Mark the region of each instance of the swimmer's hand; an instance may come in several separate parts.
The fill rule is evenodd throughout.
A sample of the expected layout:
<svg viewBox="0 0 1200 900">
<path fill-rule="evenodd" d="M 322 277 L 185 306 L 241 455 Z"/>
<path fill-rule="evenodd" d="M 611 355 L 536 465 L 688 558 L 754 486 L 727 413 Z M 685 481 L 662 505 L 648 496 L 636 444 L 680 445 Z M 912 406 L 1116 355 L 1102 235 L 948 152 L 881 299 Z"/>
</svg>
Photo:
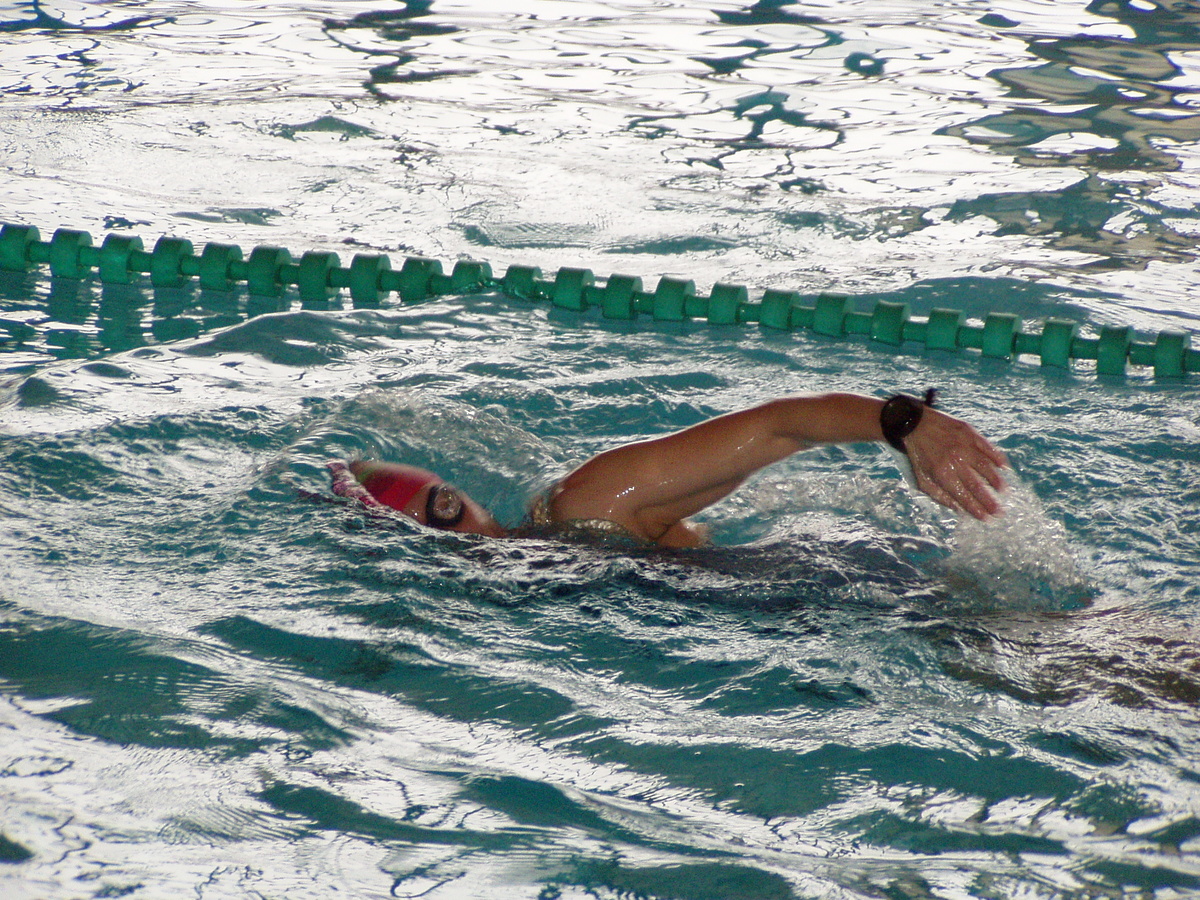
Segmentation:
<svg viewBox="0 0 1200 900">
<path fill-rule="evenodd" d="M 352 501 L 356 501 L 369 508 L 382 506 L 355 478 L 345 461 L 336 460 L 325 463 L 331 474 L 333 492 L 338 496 Z"/>
<path fill-rule="evenodd" d="M 967 423 L 927 406 L 916 429 L 905 438 L 905 447 L 918 487 L 937 502 L 956 511 L 965 512 L 979 520 L 1001 514 L 1001 506 L 994 492 L 1002 491 L 1006 485 L 1000 470 L 1008 466 L 1007 456 L 994 447 Z"/>
</svg>

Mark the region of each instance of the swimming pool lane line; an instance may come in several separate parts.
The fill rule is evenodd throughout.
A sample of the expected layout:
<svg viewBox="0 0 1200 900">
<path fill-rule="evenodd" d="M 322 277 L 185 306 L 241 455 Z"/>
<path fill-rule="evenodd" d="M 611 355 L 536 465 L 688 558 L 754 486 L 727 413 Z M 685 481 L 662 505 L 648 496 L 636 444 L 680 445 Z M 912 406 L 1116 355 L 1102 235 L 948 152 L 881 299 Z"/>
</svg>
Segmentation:
<svg viewBox="0 0 1200 900">
<path fill-rule="evenodd" d="M 1035 356 L 1046 367 L 1069 368 L 1072 360 L 1095 360 L 1098 375 L 1125 375 L 1128 365 L 1152 367 L 1156 379 L 1177 379 L 1200 371 L 1200 350 L 1191 348 L 1191 333 L 1166 329 L 1148 340 L 1139 340 L 1131 326 L 1103 325 L 1097 337 L 1082 336 L 1078 323 L 1056 318 L 1045 319 L 1040 332 L 1022 331 L 1022 320 L 1013 313 L 990 312 L 980 325 L 969 324 L 962 310 L 934 308 L 925 319 L 911 317 L 908 304 L 879 300 L 871 312 L 855 311 L 848 296 L 823 292 L 809 307 L 799 292 L 768 288 L 755 303 L 744 286 L 719 282 L 703 297 L 692 280 L 662 275 L 653 291 L 645 291 L 641 277 L 613 273 L 600 285 L 590 269 L 565 267 L 548 279 L 537 267 L 513 265 L 498 279 L 487 261 L 459 260 L 448 275 L 437 259 L 409 256 L 397 270 L 386 255 L 356 254 L 346 268 L 334 252 L 308 251 L 295 261 L 287 249 L 266 245 L 253 248 L 246 257 L 239 246 L 209 242 L 198 256 L 190 240 L 161 236 L 147 253 L 140 237 L 110 233 L 98 248 L 86 231 L 58 228 L 49 241 L 42 241 L 37 227 L 4 223 L 0 229 L 0 269 L 19 273 L 47 264 L 54 278 L 87 279 L 95 272 L 105 284 L 128 284 L 146 274 L 154 287 L 176 287 L 195 277 L 202 289 L 229 292 L 244 282 L 250 296 L 277 298 L 294 285 L 302 302 L 328 301 L 346 289 L 355 308 L 378 307 L 389 293 L 398 295 L 402 303 L 411 304 L 448 294 L 460 295 L 497 290 L 514 299 L 548 302 L 556 308 L 582 312 L 598 308 L 605 319 L 634 320 L 643 314 L 663 323 L 702 319 L 715 326 L 754 322 L 765 328 L 788 331 L 803 329 L 828 337 L 863 336 L 894 347 L 916 342 L 931 350 L 978 350 L 983 357 L 1010 360 L 1018 356 Z"/>
</svg>

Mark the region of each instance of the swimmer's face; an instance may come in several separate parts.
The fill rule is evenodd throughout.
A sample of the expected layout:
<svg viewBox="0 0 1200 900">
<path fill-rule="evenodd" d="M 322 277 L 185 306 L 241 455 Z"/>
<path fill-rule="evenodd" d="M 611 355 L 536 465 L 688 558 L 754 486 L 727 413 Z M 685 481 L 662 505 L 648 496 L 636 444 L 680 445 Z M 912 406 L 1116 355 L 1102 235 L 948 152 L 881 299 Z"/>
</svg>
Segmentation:
<svg viewBox="0 0 1200 900">
<path fill-rule="evenodd" d="M 405 507 L 403 511 L 422 524 L 442 530 L 479 534 L 494 537 L 504 537 L 504 532 L 487 511 L 462 491 L 438 479 L 419 491 Z"/>
<path fill-rule="evenodd" d="M 460 490 L 445 482 L 433 472 L 413 466 L 375 461 L 353 461 L 348 467 L 362 485 L 380 502 L 409 516 L 423 525 L 444 530 L 498 537 L 504 536 L 505 532 L 485 509 Z"/>
</svg>

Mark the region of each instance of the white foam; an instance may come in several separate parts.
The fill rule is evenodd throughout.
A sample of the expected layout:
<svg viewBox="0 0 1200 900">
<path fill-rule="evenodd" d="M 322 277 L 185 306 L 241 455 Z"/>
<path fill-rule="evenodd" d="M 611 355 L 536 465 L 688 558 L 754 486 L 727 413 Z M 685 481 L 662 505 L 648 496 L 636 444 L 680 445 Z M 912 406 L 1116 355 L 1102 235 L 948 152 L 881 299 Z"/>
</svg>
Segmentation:
<svg viewBox="0 0 1200 900">
<path fill-rule="evenodd" d="M 1004 513 L 982 522 L 963 515 L 953 532 L 951 556 L 945 561 L 946 574 L 952 581 L 1004 606 L 1018 608 L 1069 608 L 1085 603 L 1092 592 L 1076 561 L 1064 526 L 1050 517 L 1034 491 L 1010 471 L 1005 473 L 1008 486 L 999 497 Z"/>
</svg>

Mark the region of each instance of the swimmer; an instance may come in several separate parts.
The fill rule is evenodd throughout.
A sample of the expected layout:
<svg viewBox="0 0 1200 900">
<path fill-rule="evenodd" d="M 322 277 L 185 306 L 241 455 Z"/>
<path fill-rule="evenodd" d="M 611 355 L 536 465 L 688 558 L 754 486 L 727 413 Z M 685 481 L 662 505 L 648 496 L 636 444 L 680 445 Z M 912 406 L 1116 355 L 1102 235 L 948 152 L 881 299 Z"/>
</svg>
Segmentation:
<svg viewBox="0 0 1200 900">
<path fill-rule="evenodd" d="M 917 487 L 940 504 L 982 520 L 1001 513 L 995 493 L 1004 489 L 1005 456 L 965 422 L 933 408 L 935 391 L 929 390 L 923 400 L 903 394 L 884 400 L 848 393 L 830 393 L 780 398 L 751 408 L 722 415 L 662 437 L 630 443 L 599 453 L 564 477 L 534 502 L 529 515 L 534 526 L 572 529 L 580 526 L 670 548 L 697 547 L 706 541 L 704 529 L 688 518 L 730 494 L 754 473 L 797 452 L 822 444 L 886 441 L 907 456 Z M 403 464 L 359 460 L 330 463 L 334 493 L 369 506 L 395 509 L 421 524 L 438 529 L 496 537 L 520 536 L 498 524 L 486 509 L 431 471 Z"/>
</svg>

